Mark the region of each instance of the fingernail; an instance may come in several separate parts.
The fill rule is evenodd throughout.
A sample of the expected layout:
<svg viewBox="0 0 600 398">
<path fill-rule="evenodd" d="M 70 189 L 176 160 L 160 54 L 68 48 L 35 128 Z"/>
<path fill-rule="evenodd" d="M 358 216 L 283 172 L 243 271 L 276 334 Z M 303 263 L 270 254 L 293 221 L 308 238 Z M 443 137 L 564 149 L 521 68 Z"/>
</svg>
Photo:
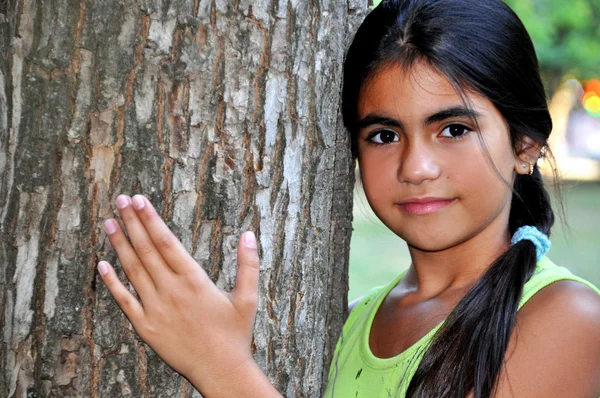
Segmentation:
<svg viewBox="0 0 600 398">
<path fill-rule="evenodd" d="M 256 240 L 254 233 L 251 231 L 247 231 L 244 235 L 244 242 L 247 248 L 254 249 L 258 248 L 257 247 Z"/>
<path fill-rule="evenodd" d="M 117 198 L 116 202 L 119 209 L 122 209 L 126 207 L 129 203 L 129 198 L 125 195 L 119 195 Z"/>
<path fill-rule="evenodd" d="M 104 228 L 107 234 L 110 235 L 116 232 L 117 228 L 117 226 L 115 220 L 111 219 L 109 219 L 104 222 Z"/>
<path fill-rule="evenodd" d="M 133 206 L 136 210 L 140 210 L 144 208 L 145 204 L 142 196 L 140 195 L 135 195 L 132 199 Z"/>
<path fill-rule="evenodd" d="M 99 273 L 103 276 L 107 274 L 108 270 L 108 264 L 104 261 L 100 261 L 98 264 L 98 269 Z"/>
</svg>

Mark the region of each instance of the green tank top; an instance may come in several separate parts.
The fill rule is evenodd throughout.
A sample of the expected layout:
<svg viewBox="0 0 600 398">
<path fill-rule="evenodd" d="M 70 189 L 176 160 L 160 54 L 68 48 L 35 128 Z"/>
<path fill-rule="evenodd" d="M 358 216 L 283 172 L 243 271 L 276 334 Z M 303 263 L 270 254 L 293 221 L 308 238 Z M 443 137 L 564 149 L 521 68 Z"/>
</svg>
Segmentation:
<svg viewBox="0 0 600 398">
<path fill-rule="evenodd" d="M 374 356 L 369 347 L 369 336 L 373 320 L 380 305 L 389 292 L 396 286 L 405 273 L 401 273 L 388 285 L 372 289 L 356 306 L 347 319 L 337 343 L 329 372 L 328 383 L 323 397 L 345 398 L 350 397 L 395 397 L 404 398 L 409 384 L 434 335 L 443 322 L 435 327 L 418 341 L 403 352 L 391 358 L 382 359 Z M 533 275 L 525 285 L 519 309 L 534 295 L 543 288 L 554 282 L 561 280 L 571 280 L 580 282 L 590 287 L 600 294 L 599 290 L 589 282 L 573 275 L 567 268 L 557 266 L 546 257 L 539 260 Z"/>
</svg>

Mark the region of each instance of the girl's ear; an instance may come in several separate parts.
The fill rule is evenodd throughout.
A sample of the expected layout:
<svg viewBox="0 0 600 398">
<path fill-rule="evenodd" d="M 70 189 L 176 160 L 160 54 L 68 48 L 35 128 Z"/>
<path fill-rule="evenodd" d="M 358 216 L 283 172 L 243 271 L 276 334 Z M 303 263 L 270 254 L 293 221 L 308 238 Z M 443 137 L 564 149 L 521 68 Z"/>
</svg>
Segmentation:
<svg viewBox="0 0 600 398">
<path fill-rule="evenodd" d="M 517 145 L 517 153 L 515 159 L 515 171 L 519 174 L 530 174 L 530 171 L 539 158 L 543 147 L 536 141 L 528 136 L 524 135 L 519 141 Z"/>
</svg>

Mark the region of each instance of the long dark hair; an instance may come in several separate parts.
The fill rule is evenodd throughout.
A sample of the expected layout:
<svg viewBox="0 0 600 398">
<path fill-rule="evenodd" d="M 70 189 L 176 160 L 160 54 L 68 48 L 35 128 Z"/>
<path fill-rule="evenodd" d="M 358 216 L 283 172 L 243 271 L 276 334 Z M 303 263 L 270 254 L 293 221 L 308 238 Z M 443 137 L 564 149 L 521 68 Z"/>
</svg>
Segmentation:
<svg viewBox="0 0 600 398">
<path fill-rule="evenodd" d="M 352 135 L 352 150 L 356 158 L 357 108 L 361 88 L 380 68 L 395 63 L 409 69 L 416 60 L 423 61 L 447 77 L 464 100 L 467 89 L 482 94 L 492 102 L 508 123 L 513 150 L 518 153 L 522 138 L 527 135 L 542 147 L 546 146 L 552 126 L 534 47 L 525 27 L 513 11 L 500 0 L 385 0 L 367 16 L 358 30 L 345 60 L 342 105 L 344 123 Z M 456 306 L 434 338 L 409 385 L 408 397 L 465 397 L 471 390 L 476 398 L 492 396 L 502 368 L 524 285 L 534 272 L 536 265 L 535 245 L 528 241 L 521 241 L 511 247 L 496 260 Z M 537 165 L 531 175 L 516 175 L 512 186 L 513 192 L 508 228 L 511 235 L 523 225 L 532 225 L 548 235 L 554 222 L 554 214 Z"/>
</svg>

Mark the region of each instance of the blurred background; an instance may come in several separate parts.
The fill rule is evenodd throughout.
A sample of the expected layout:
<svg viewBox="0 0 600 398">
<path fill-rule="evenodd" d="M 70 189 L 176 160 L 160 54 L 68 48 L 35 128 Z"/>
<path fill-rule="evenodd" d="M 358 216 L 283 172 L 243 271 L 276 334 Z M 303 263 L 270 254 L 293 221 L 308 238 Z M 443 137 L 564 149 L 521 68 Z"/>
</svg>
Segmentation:
<svg viewBox="0 0 600 398">
<path fill-rule="evenodd" d="M 555 210 L 563 203 L 565 210 L 566 224 L 558 220 L 553 230 L 552 247 L 548 256 L 557 264 L 567 267 L 574 273 L 600 287 L 600 0 L 507 0 L 509 4 L 522 20 L 534 41 L 554 123 L 550 146 L 555 158 L 559 179 L 560 195 L 552 189 Z M 354 217 L 350 256 L 350 282 L 349 301 L 359 297 L 375 286 L 386 284 L 410 265 L 410 258 L 405 243 L 385 227 L 372 212 L 364 196 L 357 172 L 357 182 L 354 195 Z M 551 178 L 551 168 L 544 162 L 539 162 L 543 174 Z M 552 180 L 547 186 L 552 186 Z"/>
</svg>

